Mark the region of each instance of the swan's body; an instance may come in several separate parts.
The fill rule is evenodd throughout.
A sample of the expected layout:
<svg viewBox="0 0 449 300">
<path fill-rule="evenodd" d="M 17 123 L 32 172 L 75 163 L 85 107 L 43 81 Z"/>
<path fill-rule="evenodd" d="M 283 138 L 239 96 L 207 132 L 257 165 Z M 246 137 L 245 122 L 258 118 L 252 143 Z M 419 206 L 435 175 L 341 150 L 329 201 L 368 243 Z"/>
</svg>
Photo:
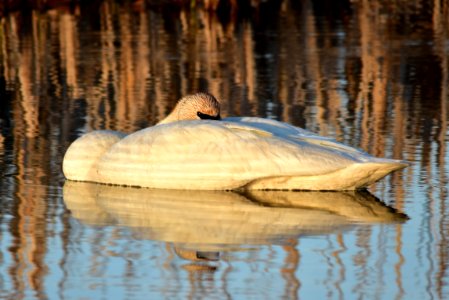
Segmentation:
<svg viewBox="0 0 449 300">
<path fill-rule="evenodd" d="M 218 122 L 209 120 L 193 120 L 173 122 L 162 122 L 158 125 L 138 131 L 127 136 L 120 133 L 105 131 L 92 132 L 75 141 L 68 150 L 64 159 L 63 169 L 67 179 L 111 184 L 170 189 L 204 189 L 209 190 L 254 189 L 342 190 L 351 190 L 363 188 L 382 178 L 393 171 L 408 166 L 401 161 L 373 157 L 366 153 L 285 123 L 261 118 L 229 118 Z"/>
</svg>

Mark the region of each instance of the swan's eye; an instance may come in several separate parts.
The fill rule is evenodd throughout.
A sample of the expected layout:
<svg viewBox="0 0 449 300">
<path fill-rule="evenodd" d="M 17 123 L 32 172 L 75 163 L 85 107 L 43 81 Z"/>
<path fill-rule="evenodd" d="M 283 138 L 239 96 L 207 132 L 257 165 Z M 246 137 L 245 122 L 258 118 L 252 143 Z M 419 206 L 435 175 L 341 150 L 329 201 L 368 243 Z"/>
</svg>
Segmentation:
<svg viewBox="0 0 449 300">
<path fill-rule="evenodd" d="M 197 114 L 198 117 L 203 120 L 221 120 L 220 114 L 216 115 L 218 116 L 213 116 L 206 114 L 202 113 L 198 111 Z"/>
</svg>

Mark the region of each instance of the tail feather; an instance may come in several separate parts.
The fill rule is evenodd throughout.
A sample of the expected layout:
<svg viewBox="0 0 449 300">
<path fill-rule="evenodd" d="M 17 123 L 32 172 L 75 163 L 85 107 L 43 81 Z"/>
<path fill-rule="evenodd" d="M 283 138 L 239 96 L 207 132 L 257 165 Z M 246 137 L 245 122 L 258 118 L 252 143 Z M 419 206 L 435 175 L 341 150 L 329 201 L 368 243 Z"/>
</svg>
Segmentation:
<svg viewBox="0 0 449 300">
<path fill-rule="evenodd" d="M 369 162 L 362 162 L 353 164 L 345 168 L 325 174 L 310 176 L 284 176 L 264 178 L 260 178 L 250 182 L 243 188 L 249 190 L 266 189 L 309 190 L 354 190 L 363 189 L 393 172 L 407 167 L 409 164 L 403 161 L 386 159 L 376 159 Z"/>
</svg>

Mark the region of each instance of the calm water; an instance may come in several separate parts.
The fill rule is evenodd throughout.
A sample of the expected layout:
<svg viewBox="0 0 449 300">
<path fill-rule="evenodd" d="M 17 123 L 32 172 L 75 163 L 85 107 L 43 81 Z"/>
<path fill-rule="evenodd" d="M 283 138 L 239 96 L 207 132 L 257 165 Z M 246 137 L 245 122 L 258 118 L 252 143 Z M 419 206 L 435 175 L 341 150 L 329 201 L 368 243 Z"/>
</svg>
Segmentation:
<svg viewBox="0 0 449 300">
<path fill-rule="evenodd" d="M 271 1 L 229 15 L 177 8 L 145 5 L 144 0 L 131 5 L 118 5 L 106 0 L 97 5 L 8 14 L 0 22 L 0 299 L 140 299 L 157 298 L 180 299 L 449 299 L 449 155 L 448 151 L 449 61 L 449 4 L 443 0 L 379 3 L 372 1 L 335 2 Z M 227 192 L 157 191 L 65 182 L 60 166 L 65 151 L 74 138 L 98 128 L 131 132 L 152 125 L 165 116 L 181 95 L 206 89 L 222 101 L 223 116 L 242 115 L 265 117 L 289 122 L 378 155 L 411 161 L 412 165 L 360 193 L 255 192 L 243 195 Z"/>
</svg>

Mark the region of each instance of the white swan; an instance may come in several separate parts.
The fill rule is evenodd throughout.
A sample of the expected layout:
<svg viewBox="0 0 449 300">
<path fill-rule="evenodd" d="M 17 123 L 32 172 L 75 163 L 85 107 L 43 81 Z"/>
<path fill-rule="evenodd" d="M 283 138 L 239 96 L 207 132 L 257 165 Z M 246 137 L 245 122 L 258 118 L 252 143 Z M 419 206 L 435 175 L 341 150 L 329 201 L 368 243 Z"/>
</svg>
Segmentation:
<svg viewBox="0 0 449 300">
<path fill-rule="evenodd" d="M 170 189 L 194 189 L 217 190 L 248 189 L 345 190 L 361 189 L 384 177 L 391 172 L 406 167 L 406 163 L 402 161 L 374 157 L 362 151 L 346 146 L 331 139 L 319 136 L 306 130 L 273 120 L 258 118 L 227 118 L 220 121 L 219 102 L 211 94 L 199 93 L 182 98 L 168 117 L 155 126 L 141 130 L 127 136 L 121 133 L 109 131 L 95 131 L 82 136 L 70 146 L 64 158 L 63 171 L 67 179 L 122 185 Z"/>
</svg>

